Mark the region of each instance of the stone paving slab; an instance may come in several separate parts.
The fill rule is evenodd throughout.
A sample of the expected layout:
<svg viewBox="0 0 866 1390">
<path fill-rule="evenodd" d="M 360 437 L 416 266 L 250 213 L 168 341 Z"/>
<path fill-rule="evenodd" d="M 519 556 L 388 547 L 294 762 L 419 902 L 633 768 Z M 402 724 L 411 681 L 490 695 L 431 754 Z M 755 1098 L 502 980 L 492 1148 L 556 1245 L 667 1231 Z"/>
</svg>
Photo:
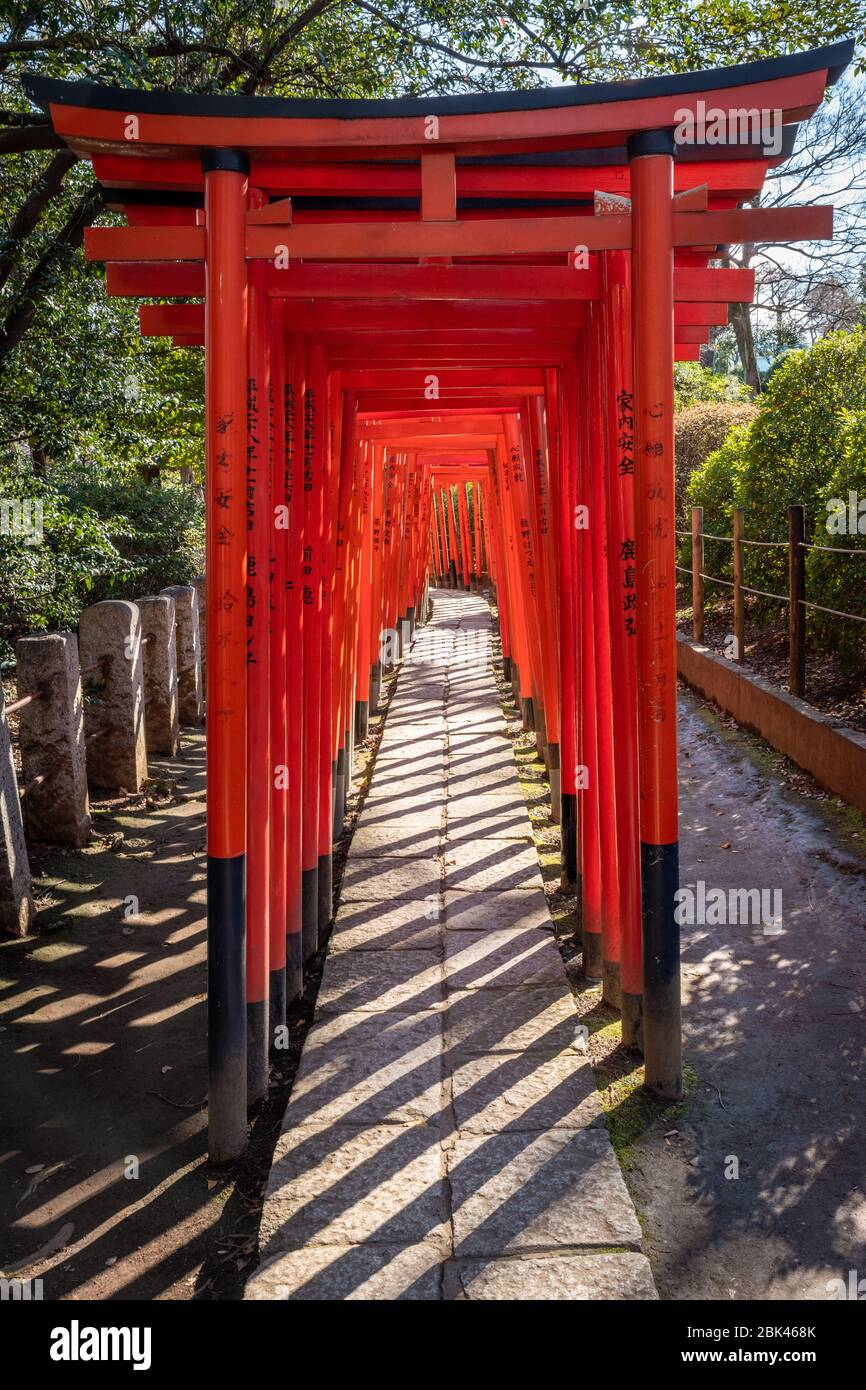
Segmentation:
<svg viewBox="0 0 866 1390">
<path fill-rule="evenodd" d="M 420 792 L 427 793 L 435 793 L 440 792 L 444 797 L 444 764 L 437 768 L 431 766 L 416 770 L 410 758 L 406 758 L 401 764 L 395 763 L 382 768 L 368 794 L 369 798 L 383 798 L 387 793 L 403 796 Z"/>
<path fill-rule="evenodd" d="M 488 989 L 513 989 L 521 985 L 560 985 L 563 975 L 563 962 L 553 937 L 529 926 L 524 928 L 485 932 L 452 930 L 446 933 L 445 979 L 449 990 Z"/>
<path fill-rule="evenodd" d="M 445 1238 L 448 1215 L 442 1178 L 442 1156 L 436 1127 L 423 1125 L 351 1127 L 328 1124 L 293 1128 L 281 1135 L 276 1147 L 262 1218 L 261 1232 L 263 1257 L 305 1245 L 357 1244 L 367 1241 L 384 1244 L 410 1244 L 434 1237 Z"/>
<path fill-rule="evenodd" d="M 259 1269 L 247 1284 L 245 1296 L 249 1300 L 272 1301 L 439 1301 L 442 1296 L 441 1270 L 445 1247 L 433 1241 L 406 1246 L 368 1244 L 307 1247 L 277 1256 Z"/>
<path fill-rule="evenodd" d="M 411 830 L 440 829 L 443 821 L 443 805 L 437 802 L 423 806 L 417 806 L 410 810 L 399 806 L 395 807 L 390 801 L 370 804 L 365 803 L 363 815 L 363 825 L 368 828 L 374 828 L 393 823 L 398 818 L 400 825 L 407 833 Z"/>
<path fill-rule="evenodd" d="M 556 1056 L 534 1051 L 520 1054 L 466 1055 L 454 1051 L 446 1060 L 451 1074 L 452 1104 L 456 1129 L 464 1133 L 497 1134 L 509 1131 L 543 1132 L 551 1128 L 578 1129 L 601 1122 L 603 1111 L 592 1073 L 582 1056 L 566 1053 Z"/>
<path fill-rule="evenodd" d="M 505 805 L 498 801 L 492 808 L 473 814 L 470 801 L 465 808 L 455 811 L 454 806 L 448 806 L 445 830 L 445 846 L 468 839 L 474 840 L 480 837 L 484 839 L 520 840 L 531 845 L 525 804 L 510 803 Z"/>
<path fill-rule="evenodd" d="M 416 1011 L 443 1007 L 443 967 L 433 952 L 406 949 L 392 952 L 344 951 L 334 955 L 321 983 L 317 1004 L 318 1011 L 340 1011 L 385 1012 L 389 1010 Z"/>
<path fill-rule="evenodd" d="M 250 1300 L 492 1300 L 652 1298 L 650 1267 L 638 1252 L 640 1231 L 610 1144 L 564 966 L 557 949 L 528 818 L 491 671 L 459 662 L 463 635 L 491 627 L 485 601 L 463 594 L 437 597 L 432 625 L 416 636 L 416 649 L 433 650 L 437 636 L 451 637 L 452 667 L 404 666 L 398 677 L 377 759 L 344 869 L 341 897 L 317 1002 L 269 1176 L 261 1227 L 262 1266 L 247 1283 Z"/>
<path fill-rule="evenodd" d="M 514 889 L 502 892 L 484 891 L 469 892 L 463 889 L 447 889 L 444 895 L 445 923 L 449 931 L 473 931 L 516 930 L 531 927 L 553 933 L 553 926 L 545 899 L 542 893 L 529 893 L 521 889 Z"/>
<path fill-rule="evenodd" d="M 449 1300 L 524 1301 L 605 1301 L 615 1300 L 644 1301 L 658 1299 L 648 1259 L 644 1255 L 630 1252 L 615 1253 L 549 1255 L 481 1261 L 456 1261 L 446 1272 L 444 1297 Z"/>
<path fill-rule="evenodd" d="M 352 855 L 357 857 L 416 858 L 430 859 L 438 855 L 441 838 L 441 826 L 408 826 L 399 818 L 388 821 L 374 822 L 369 825 L 362 824 L 355 830 L 352 841 Z"/>
<path fill-rule="evenodd" d="M 423 899 L 441 890 L 441 872 L 438 860 L 351 856 L 346 863 L 341 891 L 341 902 L 378 900 Z"/>
<path fill-rule="evenodd" d="M 470 891 L 488 890 L 498 892 L 513 890 L 537 890 L 540 895 L 544 891 L 537 853 L 533 845 L 510 842 L 479 840 L 464 840 L 448 845 L 444 854 L 445 890 L 459 889 Z"/>
<path fill-rule="evenodd" d="M 346 1051 L 378 1048 L 383 1051 L 411 1053 L 419 1044 L 419 1037 L 424 1041 L 434 1038 L 443 1039 L 441 1010 L 424 1010 L 409 1014 L 396 1009 L 380 1013 L 347 1010 L 338 1014 L 324 1013 L 316 1018 L 305 1042 L 304 1055 L 309 1051 Z M 294 1123 L 290 1105 L 282 1128 L 287 1129 Z"/>
<path fill-rule="evenodd" d="M 433 903 L 413 901 L 379 901 L 348 902 L 340 906 L 333 927 L 329 950 L 331 955 L 347 950 L 434 950 L 441 953 L 442 915 Z"/>
<path fill-rule="evenodd" d="M 473 817 L 479 819 L 485 816 L 513 816 L 527 822 L 525 801 L 516 783 L 513 791 L 504 787 L 500 793 L 481 793 L 459 789 L 449 796 L 447 812 L 448 817 Z"/>
<path fill-rule="evenodd" d="M 340 1039 L 340 1046 L 305 1048 L 292 1091 L 291 1105 L 294 1125 L 315 1124 L 366 1126 L 384 1123 L 405 1124 L 435 1120 L 443 1107 L 442 1047 L 441 1028 L 431 1028 L 429 1016 L 411 1016 L 414 1027 L 406 1030 L 399 1038 L 370 1037 L 362 1047 L 350 1032 Z"/>
<path fill-rule="evenodd" d="M 447 1154 L 447 1168 L 452 1197 L 455 1254 L 494 1257 L 513 1252 L 616 1245 L 639 1247 L 641 1232 L 606 1130 L 590 1128 L 578 1131 L 557 1129 L 538 1134 L 461 1135 Z"/>
<path fill-rule="evenodd" d="M 578 1021 L 572 996 L 563 973 L 561 984 L 525 987 L 511 990 L 471 990 L 449 995 L 445 1013 L 446 1047 L 481 1052 L 512 1052 L 535 1050 L 558 1052 L 575 1049 L 575 1036 Z"/>
</svg>

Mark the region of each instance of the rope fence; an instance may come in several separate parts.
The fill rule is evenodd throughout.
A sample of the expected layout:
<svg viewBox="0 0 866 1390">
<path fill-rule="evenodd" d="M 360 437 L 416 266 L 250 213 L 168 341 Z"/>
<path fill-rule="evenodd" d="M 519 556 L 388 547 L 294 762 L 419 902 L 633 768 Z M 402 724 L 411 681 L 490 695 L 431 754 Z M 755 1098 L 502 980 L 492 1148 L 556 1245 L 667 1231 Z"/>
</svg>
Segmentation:
<svg viewBox="0 0 866 1390">
<path fill-rule="evenodd" d="M 745 594 L 789 605 L 789 691 L 802 698 L 805 693 L 806 663 L 806 611 L 812 611 L 861 624 L 866 623 L 866 617 L 833 609 L 806 599 L 805 552 L 813 550 L 841 556 L 866 558 L 866 551 L 805 542 L 805 509 L 801 504 L 788 507 L 789 532 L 787 541 L 770 541 L 748 538 L 743 535 L 744 509 L 735 507 L 732 512 L 733 534 L 728 536 L 705 532 L 703 528 L 703 507 L 692 507 L 692 526 L 690 531 L 677 529 L 676 536 L 691 539 L 692 567 L 676 564 L 677 571 L 690 576 L 693 608 L 692 627 L 694 641 L 704 642 L 704 587 L 707 582 L 732 589 L 734 609 L 734 661 L 743 663 L 745 647 Z M 788 551 L 788 593 L 774 593 L 746 585 L 743 580 L 744 546 L 781 549 Z M 733 581 L 704 572 L 704 544 L 706 540 L 733 545 Z"/>
</svg>

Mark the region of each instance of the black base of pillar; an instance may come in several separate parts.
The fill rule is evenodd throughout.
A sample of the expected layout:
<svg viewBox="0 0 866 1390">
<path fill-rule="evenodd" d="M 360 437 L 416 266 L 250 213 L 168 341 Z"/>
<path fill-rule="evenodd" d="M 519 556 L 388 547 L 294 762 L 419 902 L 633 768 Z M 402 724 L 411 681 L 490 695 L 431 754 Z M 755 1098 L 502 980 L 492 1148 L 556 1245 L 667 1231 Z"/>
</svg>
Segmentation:
<svg viewBox="0 0 866 1390">
<path fill-rule="evenodd" d="M 561 818 L 560 822 L 562 875 L 562 887 L 565 892 L 575 891 L 577 876 L 577 793 L 561 793 Z"/>
<path fill-rule="evenodd" d="M 210 1162 L 218 1165 L 228 1163 L 242 1152 L 247 1142 L 246 1081 L 245 918 L 245 854 L 228 858 L 209 856 L 207 868 L 208 926 L 208 1144 Z"/>
<path fill-rule="evenodd" d="M 381 663 L 376 661 L 371 668 L 369 696 L 369 710 L 372 715 L 378 711 L 379 699 L 381 688 Z"/>
<path fill-rule="evenodd" d="M 342 835 L 344 826 L 346 809 L 346 769 L 347 757 L 345 747 L 340 747 L 334 769 L 334 805 L 333 836 L 334 842 Z"/>
<path fill-rule="evenodd" d="M 620 978 L 620 963 L 606 960 L 603 963 L 603 986 L 602 997 L 605 1004 L 619 1011 L 621 1007 L 622 996 Z"/>
<path fill-rule="evenodd" d="M 523 727 L 525 731 L 534 729 L 534 715 L 532 701 L 531 697 L 528 698 L 520 697 L 520 708 L 522 719 Z"/>
<path fill-rule="evenodd" d="M 318 949 L 318 867 L 302 870 L 302 926 L 303 956 L 305 963 Z"/>
<path fill-rule="evenodd" d="M 584 932 L 583 937 L 583 972 L 586 979 L 592 983 L 601 983 L 603 978 L 603 960 L 602 937 L 601 932 Z"/>
<path fill-rule="evenodd" d="M 545 712 L 539 697 L 533 697 L 533 725 L 536 735 L 536 747 L 539 756 L 546 766 L 549 764 L 549 759 Z"/>
<path fill-rule="evenodd" d="M 333 861 L 331 853 L 319 857 L 318 870 L 318 941 L 320 946 L 325 942 L 333 917 Z"/>
<path fill-rule="evenodd" d="M 558 744 L 550 743 L 548 747 L 548 770 L 551 800 L 551 821 L 555 824 L 559 824 L 561 819 L 561 784 L 560 761 L 560 749 Z"/>
<path fill-rule="evenodd" d="M 643 996 L 623 992 L 621 998 L 621 1019 L 622 1039 L 623 1047 L 642 1054 L 643 1048 Z"/>
<path fill-rule="evenodd" d="M 303 966 L 303 943 L 301 934 L 296 931 L 286 936 L 286 998 L 287 1006 L 302 994 L 304 989 Z"/>
<path fill-rule="evenodd" d="M 680 945 L 679 927 L 675 919 L 675 895 L 679 885 L 678 844 L 654 845 L 641 842 L 642 905 L 644 970 L 644 1030 L 645 1084 L 649 1090 L 664 1098 L 677 1099 L 682 1095 Z"/>
<path fill-rule="evenodd" d="M 503 677 L 506 682 L 510 682 L 511 678 L 511 658 L 503 656 Z"/>
<path fill-rule="evenodd" d="M 269 1029 L 269 1004 L 266 1000 L 246 1003 L 247 1050 L 247 1079 L 246 1096 L 248 1109 L 252 1109 L 267 1093 L 268 1085 Z"/>
<path fill-rule="evenodd" d="M 285 968 L 271 971 L 269 990 L 269 1049 L 271 1054 L 275 1054 L 275 1042 L 277 1035 L 277 1030 L 285 1026 L 287 1002 L 286 997 L 286 973 Z"/>
</svg>

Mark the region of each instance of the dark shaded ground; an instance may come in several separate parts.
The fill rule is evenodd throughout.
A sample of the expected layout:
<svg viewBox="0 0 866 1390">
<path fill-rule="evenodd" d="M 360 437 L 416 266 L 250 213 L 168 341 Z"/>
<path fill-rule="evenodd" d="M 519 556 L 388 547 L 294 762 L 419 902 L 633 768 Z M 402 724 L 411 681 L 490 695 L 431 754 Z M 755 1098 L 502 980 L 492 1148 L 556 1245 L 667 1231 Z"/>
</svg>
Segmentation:
<svg viewBox="0 0 866 1390">
<path fill-rule="evenodd" d="M 643 1092 L 640 1059 L 620 1047 L 618 1018 L 580 975 L 571 975 L 581 1017 L 591 1031 L 590 1051 L 613 1142 L 645 1231 L 645 1244 L 662 1299 L 827 1299 L 829 1282 L 866 1267 L 866 822 L 764 743 L 683 688 L 679 694 L 681 885 L 782 890 L 782 933 L 765 936 L 761 923 L 683 927 L 684 1099 L 663 1105 Z M 573 899 L 558 891 L 558 830 L 548 822 L 546 787 L 531 735 L 522 733 L 507 695 L 504 703 L 562 952 L 567 961 L 579 954 Z"/>
<path fill-rule="evenodd" d="M 630 1148 L 628 1180 L 648 1226 L 650 1256 L 662 1298 L 827 1299 L 827 1282 L 866 1265 L 866 1106 L 866 834 L 863 819 L 832 797 L 805 797 L 775 771 L 779 759 L 762 742 L 720 722 L 711 708 L 685 692 L 680 701 L 681 775 L 681 883 L 733 888 L 764 887 L 783 891 L 783 933 L 766 936 L 760 925 L 684 926 L 683 931 L 685 1055 L 697 1076 L 673 1135 L 652 1128 Z"/>
<path fill-rule="evenodd" d="M 175 760 L 153 761 L 146 795 L 95 802 L 95 838 L 84 851 L 36 850 L 32 854 L 40 936 L 0 943 L 0 1274 L 42 1279 L 44 1299 L 173 1299 L 238 1297 L 255 1254 L 262 1190 L 318 988 L 323 952 L 307 964 L 305 994 L 290 1011 L 290 1047 L 272 1070 L 270 1094 L 251 1121 L 250 1146 L 232 1171 L 209 1175 L 206 1160 L 206 1009 L 204 735 L 184 730 L 184 749 Z M 337 883 L 382 723 L 379 718 L 356 761 L 358 782 L 335 859 Z"/>
</svg>

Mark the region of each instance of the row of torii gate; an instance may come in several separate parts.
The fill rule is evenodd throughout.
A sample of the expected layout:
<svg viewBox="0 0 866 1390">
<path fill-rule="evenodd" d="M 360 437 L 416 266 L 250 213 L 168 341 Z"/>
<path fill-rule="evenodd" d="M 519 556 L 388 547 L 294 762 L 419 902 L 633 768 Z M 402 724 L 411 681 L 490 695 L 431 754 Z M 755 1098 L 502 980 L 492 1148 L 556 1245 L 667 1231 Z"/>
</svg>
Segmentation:
<svg viewBox="0 0 866 1390">
<path fill-rule="evenodd" d="M 331 852 L 342 817 L 354 726 L 376 695 L 381 633 L 424 617 L 430 578 L 488 573 L 497 597 L 504 659 L 548 767 L 562 834 L 563 879 L 579 885 L 585 970 L 621 1008 L 624 1043 L 644 1051 L 647 1086 L 664 1097 L 681 1088 L 679 943 L 673 903 L 678 882 L 673 361 L 696 359 L 712 325 L 727 323 L 729 303 L 752 299 L 752 272 L 717 266 L 726 245 L 829 238 L 832 209 L 741 207 L 759 197 L 768 169 L 785 161 L 797 122 L 811 115 L 852 56 L 849 43 L 707 73 L 539 91 L 380 101 L 293 100 L 131 91 L 30 77 L 24 85 L 70 148 L 87 158 L 124 225 L 88 229 L 87 256 L 106 263 L 108 293 L 161 301 L 140 307 L 142 333 L 206 349 L 209 1121 L 211 1159 L 231 1160 L 246 1144 L 248 1106 L 266 1091 L 269 1051 L 331 917 Z M 726 145 L 702 143 L 700 118 L 709 102 L 733 132 Z M 769 155 L 759 142 L 769 113 L 786 128 L 781 153 Z M 698 139 L 677 143 L 691 115 Z"/>
</svg>

